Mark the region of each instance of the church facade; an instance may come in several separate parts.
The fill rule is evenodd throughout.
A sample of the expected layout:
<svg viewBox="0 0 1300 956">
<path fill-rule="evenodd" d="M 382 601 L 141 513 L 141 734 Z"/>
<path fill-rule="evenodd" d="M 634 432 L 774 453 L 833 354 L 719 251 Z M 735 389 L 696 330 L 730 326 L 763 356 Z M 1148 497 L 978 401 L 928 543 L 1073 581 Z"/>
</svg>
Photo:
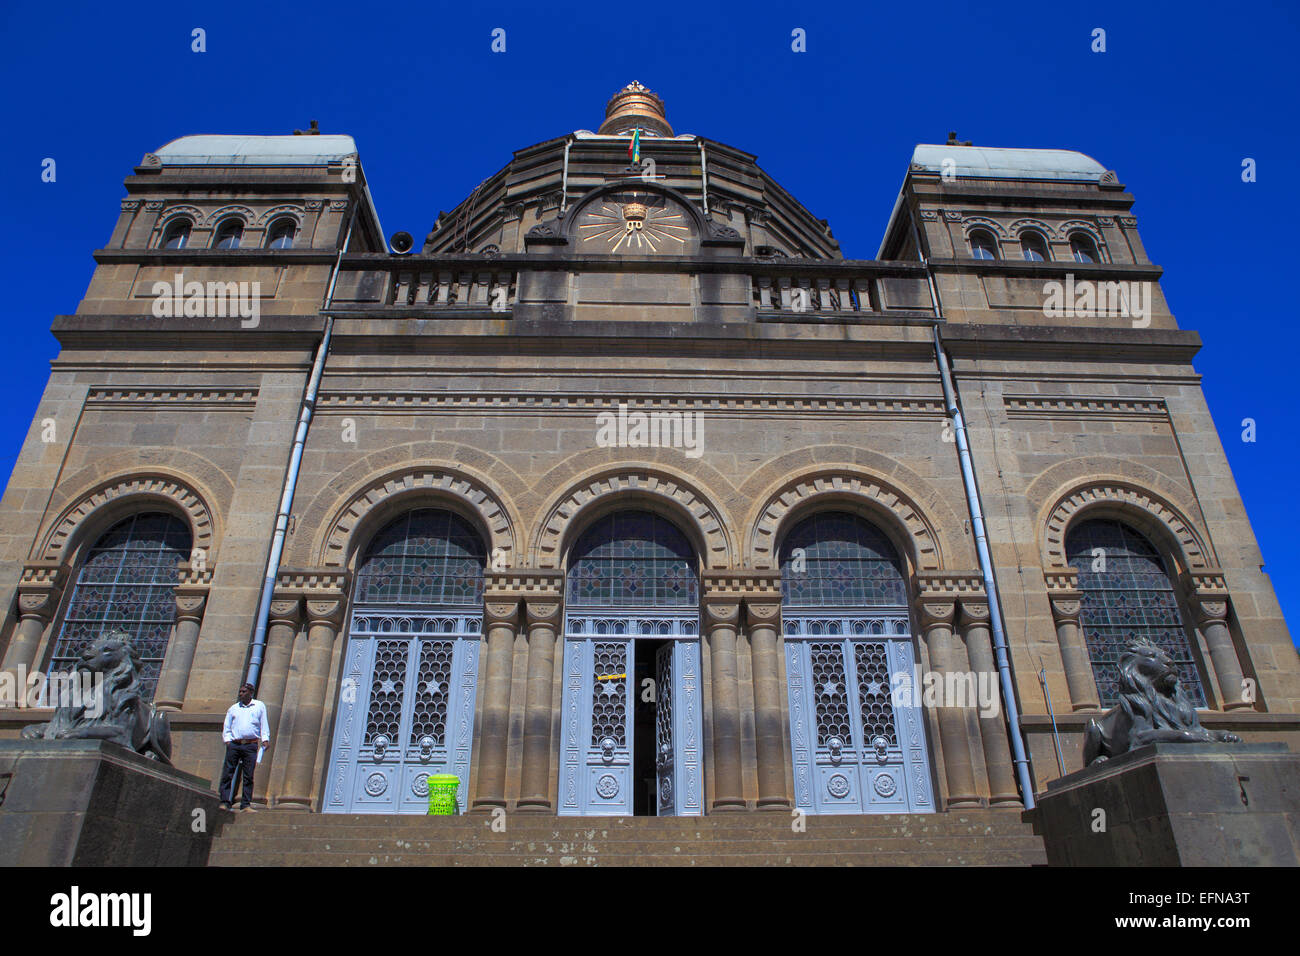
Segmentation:
<svg viewBox="0 0 1300 956">
<path fill-rule="evenodd" d="M 127 631 L 141 659 L 144 692 L 170 714 L 177 766 L 215 780 L 223 755 L 221 719 L 244 678 L 255 680 L 275 730 L 257 776 L 257 799 L 274 808 L 357 813 L 424 813 L 431 774 L 457 774 L 461 807 L 576 815 L 686 815 L 769 809 L 852 814 L 1027 806 L 1048 781 L 1081 767 L 1084 727 L 1118 700 L 1122 649 L 1142 637 L 1167 652 L 1204 726 L 1255 741 L 1300 741 L 1300 666 L 1192 364 L 1201 342 L 1170 314 L 1118 175 L 1080 152 L 941 144 L 916 147 L 875 259 L 845 259 L 831 232 L 741 149 L 672 129 L 660 98 L 634 83 L 610 100 L 603 125 L 524 148 L 434 226 L 419 248 L 402 233 L 388 246 L 350 136 L 185 136 L 147 155 L 128 178 L 118 219 L 77 313 L 54 318 L 60 353 L 0 507 L 3 670 L 14 675 L 65 671 L 98 634 Z M 0 707 L 3 737 L 49 711 Z"/>
</svg>

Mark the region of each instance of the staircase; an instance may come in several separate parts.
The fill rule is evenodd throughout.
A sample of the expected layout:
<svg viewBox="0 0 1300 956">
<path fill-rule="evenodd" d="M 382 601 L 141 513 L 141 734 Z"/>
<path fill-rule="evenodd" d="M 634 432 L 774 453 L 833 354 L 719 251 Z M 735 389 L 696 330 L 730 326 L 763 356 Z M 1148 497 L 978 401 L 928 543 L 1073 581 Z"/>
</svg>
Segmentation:
<svg viewBox="0 0 1300 956">
<path fill-rule="evenodd" d="M 236 815 L 223 825 L 213 842 L 209 866 L 271 865 L 276 866 L 789 866 L 812 865 L 865 866 L 1014 866 L 1047 865 L 1043 842 L 1017 812 L 997 810 L 975 810 L 923 815 L 807 816 L 804 832 L 792 832 L 793 816 L 777 812 L 725 813 L 698 818 L 610 817 L 586 818 L 512 813 L 498 819 L 505 832 L 492 832 L 490 816 L 476 813 L 457 817 L 342 815 L 278 811 Z"/>
</svg>

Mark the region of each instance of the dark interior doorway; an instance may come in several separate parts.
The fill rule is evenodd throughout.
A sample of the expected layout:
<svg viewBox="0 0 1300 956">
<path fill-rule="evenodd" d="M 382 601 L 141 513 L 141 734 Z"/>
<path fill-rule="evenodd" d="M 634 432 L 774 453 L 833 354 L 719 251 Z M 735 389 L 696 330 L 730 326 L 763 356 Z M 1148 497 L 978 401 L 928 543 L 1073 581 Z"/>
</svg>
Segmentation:
<svg viewBox="0 0 1300 956">
<path fill-rule="evenodd" d="M 656 734 L 657 703 L 659 698 L 656 669 L 656 653 L 665 642 L 657 640 L 638 639 L 633 641 L 634 670 L 633 753 L 633 812 L 635 816 L 657 815 Z"/>
</svg>

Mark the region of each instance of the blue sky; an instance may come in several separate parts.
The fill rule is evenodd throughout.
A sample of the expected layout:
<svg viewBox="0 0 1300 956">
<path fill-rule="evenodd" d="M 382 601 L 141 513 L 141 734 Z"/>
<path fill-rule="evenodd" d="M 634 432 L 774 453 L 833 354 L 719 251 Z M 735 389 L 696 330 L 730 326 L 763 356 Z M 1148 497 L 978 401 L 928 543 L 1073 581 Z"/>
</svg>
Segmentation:
<svg viewBox="0 0 1300 956">
<path fill-rule="evenodd" d="M 1300 621 L 1300 565 L 1292 526 L 1300 448 L 1293 426 L 1294 197 L 1300 153 L 1295 58 L 1300 10 L 1288 3 L 1210 4 L 899 3 L 483 4 L 236 3 L 167 3 L 136 11 L 116 4 L 7 4 L 0 14 L 5 140 L 0 169 L 11 186 L 0 243 L 9 327 L 0 382 L 0 474 L 11 470 L 58 348 L 48 329 L 53 315 L 74 312 L 116 220 L 123 179 L 144 154 L 178 136 L 195 133 L 287 133 L 317 118 L 323 131 L 354 134 L 385 229 L 424 236 L 440 209 L 449 209 L 523 146 L 600 123 L 608 96 L 634 78 L 663 95 L 673 127 L 744 148 L 817 216 L 829 218 L 846 257 L 873 257 L 915 143 L 943 142 L 949 129 L 979 145 L 1079 148 L 1115 170 L 1138 199 L 1134 212 L 1151 258 L 1167 270 L 1162 287 L 1182 327 L 1198 330 L 1206 345 L 1195 364 L 1287 619 Z M 492 29 L 506 29 L 506 53 L 490 52 Z M 1257 160 L 1258 182 L 1240 180 L 1244 157 Z M 206 30 L 207 53 L 190 51 L 194 27 Z M 40 181 L 45 157 L 57 160 L 57 182 Z M 791 52 L 793 29 L 806 30 L 807 53 Z M 1092 30 L 1106 29 L 1106 53 L 1091 52 Z M 1241 441 L 1244 418 L 1256 421 L 1256 442 Z"/>
</svg>

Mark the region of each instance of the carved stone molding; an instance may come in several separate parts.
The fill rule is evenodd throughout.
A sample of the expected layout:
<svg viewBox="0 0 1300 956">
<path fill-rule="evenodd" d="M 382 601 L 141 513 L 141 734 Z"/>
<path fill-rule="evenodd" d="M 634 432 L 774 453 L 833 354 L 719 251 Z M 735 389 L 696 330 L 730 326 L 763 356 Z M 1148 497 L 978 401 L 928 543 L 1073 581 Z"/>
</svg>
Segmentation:
<svg viewBox="0 0 1300 956">
<path fill-rule="evenodd" d="M 1078 592 L 1078 573 L 1076 569 L 1068 568 L 1061 570 L 1048 570 L 1043 573 L 1049 593 L 1060 591 Z"/>
<path fill-rule="evenodd" d="M 144 408 L 162 405 L 222 405 L 245 408 L 255 407 L 258 392 L 258 388 L 194 388 L 190 389 L 116 388 L 91 388 L 87 394 L 86 407 L 133 407 Z"/>
<path fill-rule="evenodd" d="M 1046 523 L 1044 538 L 1044 567 L 1054 571 L 1066 569 L 1064 540 L 1067 527 L 1080 511 L 1102 505 L 1118 506 L 1140 512 L 1149 519 L 1160 523 L 1175 540 L 1182 551 L 1186 566 L 1193 572 L 1208 572 L 1210 568 L 1199 535 L 1181 513 L 1168 502 L 1157 495 L 1117 481 L 1109 481 L 1079 487 L 1058 500 Z"/>
<path fill-rule="evenodd" d="M 908 537 L 916 567 L 927 570 L 937 570 L 942 562 L 936 534 L 930 522 L 921 511 L 903 492 L 868 474 L 847 472 L 836 469 L 825 473 L 811 475 L 794 480 L 770 497 L 754 526 L 752 537 L 752 563 L 772 567 L 776 565 L 775 545 L 778 531 L 785 516 L 794 509 L 802 507 L 818 497 L 832 498 L 842 496 L 863 501 L 889 513 Z"/>
<path fill-rule="evenodd" d="M 777 626 L 781 615 L 782 605 L 779 600 L 747 599 L 744 604 L 748 624 L 752 627 L 759 624 L 775 627 Z"/>
<path fill-rule="evenodd" d="M 1224 574 L 1220 568 L 1204 568 L 1190 571 L 1187 575 L 1189 593 L 1203 599 L 1225 599 L 1229 592 Z"/>
<path fill-rule="evenodd" d="M 1204 626 L 1211 623 L 1226 623 L 1228 604 L 1226 598 L 1217 595 L 1211 596 L 1197 595 L 1189 602 L 1194 613 L 1196 626 Z"/>
<path fill-rule="evenodd" d="M 1100 226 L 1105 227 L 1110 227 L 1115 223 L 1112 217 L 1098 217 L 1097 221 Z"/>
<path fill-rule="evenodd" d="M 962 630 L 977 626 L 989 626 L 991 621 L 990 608 L 987 602 L 983 602 L 976 600 L 962 600 L 959 605 L 959 616 L 958 621 Z"/>
<path fill-rule="evenodd" d="M 1129 216 L 1121 216 L 1116 218 L 1121 227 L 1132 228 L 1136 227 L 1136 218 Z"/>
<path fill-rule="evenodd" d="M 306 598 L 310 600 L 345 600 L 348 592 L 349 575 L 347 571 L 334 568 L 301 569 L 281 568 L 277 576 L 274 595 L 277 600 L 289 600 L 297 598 Z"/>
<path fill-rule="evenodd" d="M 919 215 L 923 221 L 938 221 L 939 217 L 939 213 L 937 210 L 927 209 L 921 209 Z"/>
<path fill-rule="evenodd" d="M 616 465 L 617 471 L 582 480 L 568 491 L 562 499 L 552 506 L 541 524 L 536 543 L 537 563 L 543 567 L 558 567 L 561 559 L 560 548 L 570 524 L 584 508 L 604 499 L 640 495 L 671 502 L 691 519 L 704 544 L 703 559 L 707 568 L 725 568 L 732 564 L 732 546 L 720 511 L 684 479 L 656 467 L 639 467 L 623 469 Z"/>
<path fill-rule="evenodd" d="M 564 572 L 559 569 L 514 569 L 501 571 L 488 570 L 485 575 L 485 589 L 495 595 L 510 595 L 517 599 L 560 600 L 563 594 L 565 581 Z"/>
<path fill-rule="evenodd" d="M 81 524 L 101 507 L 126 497 L 136 497 L 143 500 L 165 498 L 187 516 L 192 536 L 192 548 L 204 551 L 211 561 L 215 540 L 213 515 L 207 504 L 197 492 L 174 477 L 162 475 L 115 478 L 84 494 L 64 510 L 54 522 L 42 548 L 42 556 L 46 562 L 59 562 L 64 556 L 67 544 Z"/>
<path fill-rule="evenodd" d="M 309 199 L 305 201 L 305 208 L 310 211 L 316 211 L 322 209 L 322 201 L 317 199 Z"/>
<path fill-rule="evenodd" d="M 148 211 L 158 211 L 162 209 L 164 204 L 162 200 L 151 200 L 145 202 L 145 209 Z"/>
<path fill-rule="evenodd" d="M 1063 592 L 1060 596 L 1052 595 L 1050 603 L 1054 619 L 1057 623 L 1072 622 L 1078 624 L 1081 607 L 1081 594 L 1077 592 Z"/>
<path fill-rule="evenodd" d="M 949 601 L 971 599 L 986 600 L 982 574 L 976 570 L 967 572 L 922 570 L 916 573 L 916 587 L 919 600 Z"/>
<path fill-rule="evenodd" d="M 738 626 L 740 617 L 740 602 L 730 595 L 720 595 L 718 596 L 706 596 L 703 605 L 704 615 L 706 626 L 711 627 L 719 625 Z"/>
<path fill-rule="evenodd" d="M 348 207 L 348 200 L 332 200 L 330 203 L 330 209 L 334 211 L 345 211 Z"/>
<path fill-rule="evenodd" d="M 944 219 L 949 222 L 958 222 L 962 221 L 962 215 L 959 211 L 945 210 L 943 212 Z"/>
<path fill-rule="evenodd" d="M 953 601 L 931 600 L 920 600 L 918 604 L 919 618 L 923 629 L 927 631 L 940 627 L 951 629 L 955 619 L 956 605 Z"/>
<path fill-rule="evenodd" d="M 703 580 L 706 597 L 737 601 L 744 600 L 781 600 L 781 573 L 777 570 L 761 569 L 741 569 L 733 571 L 704 571 Z"/>
<path fill-rule="evenodd" d="M 1154 398 L 1078 397 L 1048 397 L 1033 395 L 1003 395 L 1003 402 L 1009 418 L 1051 418 L 1074 419 L 1083 416 L 1102 418 L 1139 418 L 1164 421 L 1168 419 L 1168 409 L 1163 399 Z"/>
<path fill-rule="evenodd" d="M 121 202 L 121 211 L 133 211 L 138 210 L 141 204 L 140 200 L 130 199 L 123 199 Z"/>
<path fill-rule="evenodd" d="M 562 604 L 557 601 L 546 601 L 534 598 L 525 600 L 524 605 L 527 624 L 530 628 L 534 626 L 548 626 L 553 628 L 559 625 L 561 616 Z"/>
<path fill-rule="evenodd" d="M 204 612 L 208 596 L 208 589 L 187 588 L 183 589 L 178 587 L 175 594 L 177 621 L 190 620 L 196 622 L 201 622 Z"/>
<path fill-rule="evenodd" d="M 18 609 L 20 617 L 35 617 L 47 622 L 51 620 L 57 611 L 67 577 L 67 570 L 62 564 L 49 562 L 33 562 L 24 566 L 18 589 Z"/>
</svg>

